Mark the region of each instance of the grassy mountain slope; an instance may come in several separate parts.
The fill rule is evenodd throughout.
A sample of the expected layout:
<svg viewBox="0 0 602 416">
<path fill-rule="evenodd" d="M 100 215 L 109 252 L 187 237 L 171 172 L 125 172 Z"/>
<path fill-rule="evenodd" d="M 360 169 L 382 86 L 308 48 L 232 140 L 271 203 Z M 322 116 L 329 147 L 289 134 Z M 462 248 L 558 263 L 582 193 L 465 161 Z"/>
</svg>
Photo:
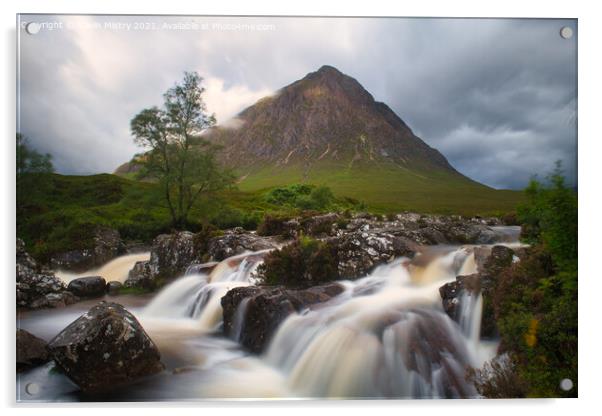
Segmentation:
<svg viewBox="0 0 602 416">
<path fill-rule="evenodd" d="M 386 213 L 390 212 L 411 211 L 430 213 L 449 213 L 466 215 L 503 213 L 514 210 L 517 204 L 523 200 L 523 192 L 496 190 L 461 177 L 434 170 L 407 169 L 391 164 L 374 165 L 370 164 L 359 164 L 351 168 L 331 161 L 315 167 L 305 176 L 303 166 L 293 165 L 282 167 L 265 167 L 256 169 L 237 185 L 242 191 L 255 192 L 266 190 L 272 187 L 303 182 L 330 187 L 337 197 L 349 197 L 364 202 L 372 211 Z"/>
</svg>

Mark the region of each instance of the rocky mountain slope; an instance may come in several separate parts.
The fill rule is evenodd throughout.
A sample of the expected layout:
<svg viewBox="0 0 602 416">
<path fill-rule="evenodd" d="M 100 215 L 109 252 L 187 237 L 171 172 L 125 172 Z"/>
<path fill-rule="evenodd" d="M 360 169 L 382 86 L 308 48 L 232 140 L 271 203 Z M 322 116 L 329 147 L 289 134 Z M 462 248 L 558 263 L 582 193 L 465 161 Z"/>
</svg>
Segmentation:
<svg viewBox="0 0 602 416">
<path fill-rule="evenodd" d="M 232 127 L 216 127 L 208 136 L 225 146 L 224 159 L 229 165 L 239 168 L 247 168 L 269 164 L 273 166 L 301 165 L 306 176 L 314 166 L 331 161 L 338 161 L 350 168 L 362 162 L 368 162 L 373 164 L 390 163 L 403 168 L 419 167 L 439 170 L 458 175 L 443 155 L 415 136 L 409 127 L 384 103 L 375 101 L 371 94 L 362 87 L 357 80 L 348 76 L 331 66 L 323 66 L 318 70 L 283 88 L 273 96 L 267 97 L 241 112 L 233 122 L 226 124 Z"/>
</svg>

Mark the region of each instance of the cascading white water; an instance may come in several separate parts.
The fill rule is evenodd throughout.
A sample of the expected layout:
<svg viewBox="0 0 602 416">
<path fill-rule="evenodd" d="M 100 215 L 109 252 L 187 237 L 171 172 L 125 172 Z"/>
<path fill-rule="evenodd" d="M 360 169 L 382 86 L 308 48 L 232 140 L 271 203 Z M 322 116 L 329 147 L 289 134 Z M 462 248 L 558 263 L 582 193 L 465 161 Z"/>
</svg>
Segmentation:
<svg viewBox="0 0 602 416">
<path fill-rule="evenodd" d="M 89 276 L 103 276 L 107 282 L 112 281 L 117 281 L 123 283 L 127 278 L 129 272 L 137 261 L 148 261 L 150 258 L 150 252 L 144 252 L 142 253 L 129 254 L 118 257 L 95 269 L 89 270 L 83 273 L 73 273 L 59 270 L 55 272 L 56 276 L 60 278 L 63 282 L 68 283 L 77 278 Z"/>
<path fill-rule="evenodd" d="M 250 298 L 244 298 L 241 302 L 236 311 L 232 327 L 230 338 L 238 342 L 240 341 L 242 332 L 244 327 L 244 319 L 247 311 L 248 305 Z"/>
<path fill-rule="evenodd" d="M 161 291 L 146 307 L 139 316 L 142 320 L 149 323 L 156 332 L 158 322 L 173 326 L 173 320 L 188 320 L 187 324 L 205 331 L 215 330 L 222 322 L 221 298 L 232 288 L 251 284 L 251 274 L 263 256 L 264 252 L 247 253 L 229 258 L 218 264 L 207 274 L 190 274 L 191 270 Z"/>
<path fill-rule="evenodd" d="M 463 332 L 471 341 L 476 342 L 479 340 L 480 336 L 483 297 L 481 293 L 472 293 L 468 291 L 464 291 L 460 298 L 459 325 Z"/>
<path fill-rule="evenodd" d="M 461 247 L 436 247 L 416 256 L 413 260 L 401 258 L 379 267 L 367 276 L 355 281 L 342 281 L 343 292 L 329 301 L 288 317 L 279 327 L 264 353 L 259 356 L 250 355 L 237 344 L 247 311 L 248 301 L 242 301 L 234 316 L 232 340 L 224 338 L 219 330 L 222 320 L 221 298 L 232 288 L 254 284 L 252 273 L 267 252 L 248 253 L 229 258 L 216 265 L 201 265 L 173 282 L 154 297 L 144 308 L 132 310 L 161 351 L 164 361 L 170 370 L 184 368 L 188 370 L 169 373 L 128 389 L 126 399 L 164 399 L 285 397 L 396 398 L 477 397 L 477 392 L 464 376 L 468 366 L 478 367 L 495 355 L 496 342 L 485 342 L 479 338 L 482 303 L 481 295 L 462 294 L 457 324 L 442 309 L 439 287 L 461 275 L 476 273 L 476 262 L 471 246 Z M 56 394 L 67 389 L 60 380 L 50 389 Z M 41 368 L 30 377 L 45 377 L 47 369 Z M 46 316 L 36 318 L 36 326 L 45 325 Z"/>
<path fill-rule="evenodd" d="M 436 258 L 424 267 L 414 267 L 403 259 L 378 268 L 368 277 L 352 282 L 345 282 L 346 290 L 327 306 L 289 317 L 279 328 L 265 356 L 267 362 L 285 373 L 290 390 L 303 397 L 472 397 L 477 393 L 465 379 L 466 366 L 477 364 L 479 359 L 472 352 L 479 349 L 468 344 L 479 341 L 468 336 L 442 310 L 438 287 L 454 278 L 460 270 L 469 271 L 474 263 L 473 255 L 464 249 L 459 249 Z"/>
</svg>

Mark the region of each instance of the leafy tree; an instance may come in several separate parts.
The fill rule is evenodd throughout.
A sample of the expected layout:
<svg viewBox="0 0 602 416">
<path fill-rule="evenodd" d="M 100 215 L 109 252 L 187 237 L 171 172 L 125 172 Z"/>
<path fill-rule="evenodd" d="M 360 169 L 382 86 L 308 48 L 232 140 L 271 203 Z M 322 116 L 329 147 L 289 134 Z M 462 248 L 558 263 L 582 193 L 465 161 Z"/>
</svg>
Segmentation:
<svg viewBox="0 0 602 416">
<path fill-rule="evenodd" d="M 289 205 L 294 206 L 300 197 L 308 195 L 312 192 L 313 186 L 304 184 L 294 184 L 283 187 L 279 187 L 272 190 L 266 195 L 266 201 L 273 204 L 278 205 Z"/>
<path fill-rule="evenodd" d="M 205 90 L 201 85 L 202 79 L 197 72 L 186 72 L 183 81 L 169 89 L 164 95 L 164 103 L 163 108 L 154 107 L 142 110 L 131 120 L 131 130 L 135 143 L 149 150 L 136 160 L 142 166 L 139 175 L 159 182 L 172 219 L 173 227 L 183 228 L 187 225 L 190 211 L 199 199 L 223 188 L 232 183 L 233 176 L 219 167 L 216 158 L 218 147 L 205 140 L 202 136 L 203 131 L 215 125 L 215 116 L 208 113 L 202 97 Z"/>
<path fill-rule="evenodd" d="M 49 153 L 42 154 L 31 148 L 28 143 L 28 139 L 20 133 L 16 133 L 16 174 L 18 179 L 23 177 L 24 174 L 31 173 L 50 173 L 55 171 L 52 163 L 52 157 Z"/>
<path fill-rule="evenodd" d="M 54 168 L 52 162 L 52 157 L 49 153 L 44 154 L 40 153 L 29 146 L 28 139 L 20 133 L 16 133 L 16 186 L 17 208 L 18 218 L 23 217 L 23 209 L 30 205 L 31 201 L 40 194 L 47 192 L 51 185 L 51 178 L 46 174 L 54 172 Z"/>
<path fill-rule="evenodd" d="M 561 165 L 558 161 L 555 170 L 548 176 L 547 184 L 543 184 L 533 178 L 525 191 L 527 196 L 527 202 L 519 207 L 518 216 L 523 224 L 523 239 L 532 244 L 542 243 L 553 256 L 556 263 L 563 268 L 576 268 L 578 246 L 577 241 L 577 195 L 574 190 L 566 186 Z"/>
</svg>

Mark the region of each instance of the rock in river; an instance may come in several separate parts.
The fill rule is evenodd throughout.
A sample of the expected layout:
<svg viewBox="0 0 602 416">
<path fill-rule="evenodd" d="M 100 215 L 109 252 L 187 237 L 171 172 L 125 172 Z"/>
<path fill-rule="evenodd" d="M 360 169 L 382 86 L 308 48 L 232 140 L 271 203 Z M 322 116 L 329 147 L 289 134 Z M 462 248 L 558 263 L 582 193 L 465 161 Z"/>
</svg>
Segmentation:
<svg viewBox="0 0 602 416">
<path fill-rule="evenodd" d="M 290 314 L 330 300 L 345 290 L 338 282 L 301 290 L 286 289 L 282 287 L 256 286 L 240 287 L 232 289 L 221 299 L 224 321 L 224 333 L 228 336 L 235 338 L 245 347 L 256 354 L 262 352 L 268 344 L 278 327 Z"/>
<path fill-rule="evenodd" d="M 43 364 L 49 360 L 48 353 L 46 346 L 47 345 L 45 341 L 22 329 L 18 329 L 16 332 L 16 360 L 17 372 L 22 371 L 34 366 Z"/>
<path fill-rule="evenodd" d="M 104 278 L 100 276 L 89 276 L 87 277 L 77 278 L 71 281 L 68 285 L 67 289 L 71 292 L 77 296 L 82 297 L 98 297 L 104 295 L 106 290 L 106 282 Z"/>
<path fill-rule="evenodd" d="M 120 290 L 122 289 L 123 285 L 121 282 L 115 281 L 111 281 L 107 283 L 106 288 L 107 293 L 112 296 L 119 294 Z"/>
<path fill-rule="evenodd" d="M 247 251 L 256 251 L 268 249 L 272 249 L 276 247 L 274 240 L 268 237 L 263 237 L 246 231 L 239 227 L 234 229 L 226 231 L 223 235 L 215 237 L 209 240 L 206 254 L 210 260 L 217 261 L 221 261 L 229 257 L 243 253 Z"/>
<path fill-rule="evenodd" d="M 68 326 L 51 341 L 48 347 L 51 356 L 68 377 L 73 381 L 85 392 L 103 392 L 161 371 L 165 368 L 160 360 L 160 352 L 135 317 L 120 304 L 105 302 L 100 302 Z"/>
<path fill-rule="evenodd" d="M 145 273 L 152 279 L 159 277 L 171 279 L 175 278 L 183 274 L 189 265 L 197 260 L 197 255 L 194 248 L 194 234 L 188 231 L 182 231 L 169 234 L 163 234 L 156 237 L 153 242 L 150 261 L 144 266 L 138 266 L 141 268 L 149 268 Z"/>
<path fill-rule="evenodd" d="M 413 257 L 417 246 L 410 240 L 404 237 L 400 237 L 387 232 L 368 230 L 362 231 L 348 232 L 338 237 L 326 240 L 336 248 L 338 260 L 338 272 L 341 277 L 353 279 L 364 276 L 377 266 L 383 264 L 392 260 L 396 257 L 402 256 Z"/>
<path fill-rule="evenodd" d="M 150 261 L 137 261 L 134 266 L 128 273 L 128 277 L 124 283 L 124 286 L 128 288 L 135 287 L 141 288 L 147 290 L 152 290 L 156 288 L 157 282 L 157 274 L 153 274 L 151 267 Z"/>
</svg>

